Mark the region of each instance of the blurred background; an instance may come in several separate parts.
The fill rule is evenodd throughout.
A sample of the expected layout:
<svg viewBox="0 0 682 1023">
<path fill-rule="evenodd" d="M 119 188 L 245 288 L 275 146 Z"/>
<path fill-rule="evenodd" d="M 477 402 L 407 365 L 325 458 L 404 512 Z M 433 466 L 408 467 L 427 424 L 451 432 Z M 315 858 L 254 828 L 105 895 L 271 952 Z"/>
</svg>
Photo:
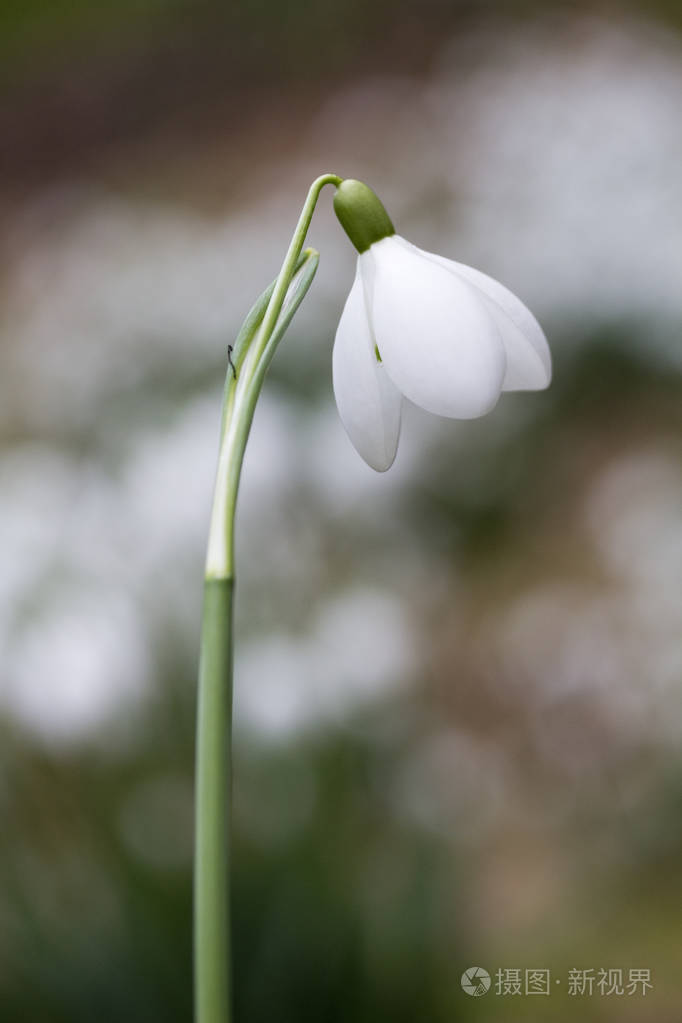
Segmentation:
<svg viewBox="0 0 682 1023">
<path fill-rule="evenodd" d="M 368 2 L 106 2 L 25 0 L 2 7 L 0 43 L 0 1019 L 9 1023 L 172 1023 L 191 1019 L 191 875 L 194 706 L 202 575 L 226 350 L 253 299 L 276 274 L 310 181 L 326 170 L 365 180 L 381 194 L 400 232 L 418 245 L 483 269 L 519 293 L 542 321 L 555 355 L 555 380 L 548 393 L 507 395 L 486 419 L 457 424 L 407 408 L 397 462 L 387 475 L 375 475 L 352 450 L 333 407 L 329 354 L 355 261 L 324 192 L 308 238 L 322 252 L 318 276 L 275 359 L 255 419 L 239 501 L 235 729 L 235 938 L 237 1023 L 505 1020 L 679 1021 L 682 1016 L 679 907 L 682 903 L 682 343 L 682 9 L 677 3 Z M 651 990 L 569 995 L 569 970 L 650 969 Z M 550 997 L 495 993 L 497 970 L 550 969 Z M 474 965 L 494 976 L 489 994 L 474 1000 L 459 985 L 463 970 Z"/>
</svg>

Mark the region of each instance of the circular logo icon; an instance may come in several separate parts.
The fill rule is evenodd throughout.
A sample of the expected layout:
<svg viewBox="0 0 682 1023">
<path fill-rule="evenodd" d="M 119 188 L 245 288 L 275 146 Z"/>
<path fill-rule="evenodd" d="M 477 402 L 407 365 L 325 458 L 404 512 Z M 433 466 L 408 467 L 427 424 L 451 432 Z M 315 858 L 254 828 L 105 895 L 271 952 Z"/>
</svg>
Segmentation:
<svg viewBox="0 0 682 1023">
<path fill-rule="evenodd" d="M 491 985 L 491 979 L 489 973 L 484 969 L 480 967 L 470 967 L 463 972 L 461 979 L 461 985 L 464 992 L 473 997 L 479 997 L 487 993 Z"/>
</svg>

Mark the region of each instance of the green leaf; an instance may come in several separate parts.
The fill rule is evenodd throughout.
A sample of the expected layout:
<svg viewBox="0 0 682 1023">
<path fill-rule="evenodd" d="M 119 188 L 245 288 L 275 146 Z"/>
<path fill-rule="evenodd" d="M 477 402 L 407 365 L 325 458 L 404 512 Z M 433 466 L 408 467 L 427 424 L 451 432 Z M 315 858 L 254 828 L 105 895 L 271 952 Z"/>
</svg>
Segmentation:
<svg viewBox="0 0 682 1023">
<path fill-rule="evenodd" d="M 249 311 L 231 348 L 224 386 L 221 422 L 221 436 L 224 431 L 230 392 L 236 376 L 247 351 L 262 323 L 271 297 L 277 281 L 276 277 L 257 299 Z M 298 259 L 293 277 L 269 343 L 264 354 L 266 369 L 276 347 L 309 287 L 319 262 L 319 253 L 311 249 L 306 249 Z M 262 383 L 262 374 L 258 378 Z"/>
<path fill-rule="evenodd" d="M 300 261 L 288 289 L 280 312 L 273 331 L 265 349 L 258 370 L 259 386 L 275 351 L 311 284 L 319 263 L 319 254 L 316 250 L 309 248 L 302 253 Z"/>
</svg>

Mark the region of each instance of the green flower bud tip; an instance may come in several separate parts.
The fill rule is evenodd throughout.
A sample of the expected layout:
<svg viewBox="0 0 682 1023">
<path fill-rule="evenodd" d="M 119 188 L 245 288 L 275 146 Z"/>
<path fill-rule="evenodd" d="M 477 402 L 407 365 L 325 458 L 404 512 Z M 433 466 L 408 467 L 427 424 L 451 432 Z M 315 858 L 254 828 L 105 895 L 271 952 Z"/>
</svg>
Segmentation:
<svg viewBox="0 0 682 1023">
<path fill-rule="evenodd" d="M 352 179 L 344 179 L 335 192 L 333 203 L 336 215 L 351 241 L 360 254 L 367 251 L 373 243 L 395 234 L 395 229 L 381 201 L 369 187 L 360 181 Z"/>
</svg>

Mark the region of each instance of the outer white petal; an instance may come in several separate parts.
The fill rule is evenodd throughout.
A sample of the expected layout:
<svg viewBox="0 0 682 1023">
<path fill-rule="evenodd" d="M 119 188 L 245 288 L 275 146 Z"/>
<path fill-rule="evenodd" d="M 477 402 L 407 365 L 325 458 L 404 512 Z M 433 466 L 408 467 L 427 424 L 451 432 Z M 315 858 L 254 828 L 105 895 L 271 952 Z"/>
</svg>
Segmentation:
<svg viewBox="0 0 682 1023">
<path fill-rule="evenodd" d="M 438 264 L 396 235 L 375 243 L 358 258 L 365 283 L 371 326 L 388 375 L 403 394 L 416 404 L 436 414 L 457 418 L 474 418 L 489 411 L 499 399 L 506 368 L 505 350 L 489 303 L 477 288 Z"/>
<path fill-rule="evenodd" d="M 507 369 L 502 390 L 538 390 L 546 388 L 550 384 L 552 373 L 551 354 L 544 332 L 530 310 L 510 291 L 496 280 L 473 268 L 438 255 L 424 252 L 405 242 L 411 248 L 462 277 L 482 292 L 490 302 L 490 307 L 501 333 L 507 356 Z"/>
<path fill-rule="evenodd" d="M 388 377 L 382 363 L 378 363 L 375 352 L 375 343 L 369 323 L 359 265 L 355 280 L 347 300 L 337 329 L 333 353 L 333 386 L 340 417 L 351 441 L 364 460 L 377 471 L 386 471 L 394 461 L 399 438 L 402 396 Z"/>
</svg>

